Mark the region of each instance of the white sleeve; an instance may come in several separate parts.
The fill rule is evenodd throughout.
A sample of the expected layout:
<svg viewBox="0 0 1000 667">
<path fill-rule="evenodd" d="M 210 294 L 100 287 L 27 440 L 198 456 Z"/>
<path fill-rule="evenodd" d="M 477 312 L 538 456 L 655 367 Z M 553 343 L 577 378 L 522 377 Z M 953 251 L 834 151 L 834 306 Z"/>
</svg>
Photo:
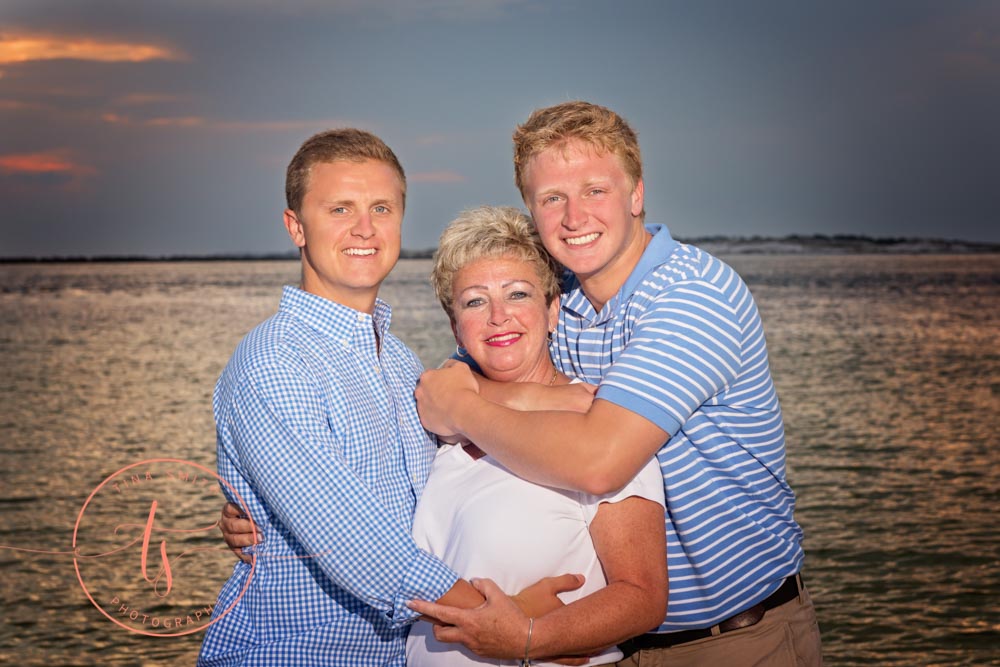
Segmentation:
<svg viewBox="0 0 1000 667">
<path fill-rule="evenodd" d="M 617 492 L 602 495 L 580 494 L 580 502 L 584 510 L 586 520 L 588 524 L 593 520 L 601 503 L 616 503 L 633 496 L 646 499 L 665 507 L 664 480 L 657 457 L 653 457 L 636 476 Z"/>
</svg>

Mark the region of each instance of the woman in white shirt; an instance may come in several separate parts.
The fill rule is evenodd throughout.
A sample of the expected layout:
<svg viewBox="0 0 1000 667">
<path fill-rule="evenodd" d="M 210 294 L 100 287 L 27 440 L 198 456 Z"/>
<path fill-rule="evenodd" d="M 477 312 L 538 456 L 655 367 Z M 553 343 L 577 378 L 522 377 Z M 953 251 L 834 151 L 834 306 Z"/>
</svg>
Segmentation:
<svg viewBox="0 0 1000 667">
<path fill-rule="evenodd" d="M 464 578 L 489 577 L 510 595 L 544 577 L 567 573 L 582 573 L 587 581 L 580 589 L 559 595 L 567 605 L 531 621 L 529 656 L 590 655 L 589 665 L 612 663 L 622 658 L 614 644 L 658 626 L 666 612 L 667 576 L 663 524 L 663 480 L 654 458 L 634 480 L 616 493 L 601 497 L 537 485 L 518 478 L 472 444 L 441 446 L 414 516 L 413 533 L 418 545 L 442 559 Z M 544 385 L 570 384 L 571 380 L 555 369 L 549 355 L 548 335 L 556 326 L 559 303 L 559 270 L 543 248 L 530 220 L 516 208 L 482 207 L 465 212 L 442 233 L 432 275 L 435 291 L 449 317 L 456 340 L 488 380 L 504 382 L 532 382 Z M 515 661 L 480 658 L 461 645 L 436 641 L 430 622 L 414 625 L 406 648 L 409 667 L 519 664 Z"/>
</svg>

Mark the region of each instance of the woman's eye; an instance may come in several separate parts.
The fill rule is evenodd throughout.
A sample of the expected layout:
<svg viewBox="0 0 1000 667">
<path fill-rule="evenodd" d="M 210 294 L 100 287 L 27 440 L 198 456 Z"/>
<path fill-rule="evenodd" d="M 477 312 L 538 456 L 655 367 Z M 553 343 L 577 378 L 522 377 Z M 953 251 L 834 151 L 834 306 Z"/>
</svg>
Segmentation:
<svg viewBox="0 0 1000 667">
<path fill-rule="evenodd" d="M 530 296 L 527 292 L 523 291 L 515 291 L 510 294 L 510 298 L 517 300 L 528 298 Z"/>
<path fill-rule="evenodd" d="M 484 303 L 483 299 L 479 298 L 476 298 L 468 300 L 464 304 L 466 308 L 473 308 L 483 304 Z"/>
</svg>

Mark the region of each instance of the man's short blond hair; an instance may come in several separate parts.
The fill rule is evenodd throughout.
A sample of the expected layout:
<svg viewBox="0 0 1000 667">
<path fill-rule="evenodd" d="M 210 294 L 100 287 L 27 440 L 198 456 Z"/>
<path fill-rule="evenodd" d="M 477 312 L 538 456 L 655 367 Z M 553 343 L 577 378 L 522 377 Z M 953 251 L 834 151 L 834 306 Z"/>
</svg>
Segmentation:
<svg viewBox="0 0 1000 667">
<path fill-rule="evenodd" d="M 580 140 L 590 145 L 600 153 L 612 153 L 618 157 L 634 187 L 642 177 L 642 163 L 637 134 L 624 118 L 607 108 L 584 101 L 572 101 L 535 110 L 524 124 L 518 126 L 513 133 L 515 183 L 523 197 L 525 193 L 524 171 L 531 158 L 548 148 L 564 146 L 570 140 Z"/>
<path fill-rule="evenodd" d="M 483 206 L 463 211 L 442 233 L 434 259 L 431 279 L 436 295 L 449 318 L 454 322 L 453 288 L 456 272 L 469 265 L 483 259 L 513 258 L 531 263 L 537 272 L 547 303 L 559 296 L 561 268 L 546 251 L 530 218 L 518 209 L 511 207 Z"/>
<path fill-rule="evenodd" d="M 405 173 L 398 159 L 391 149 L 378 137 L 370 132 L 353 128 L 343 128 L 324 131 L 314 135 L 304 142 L 293 157 L 287 168 L 285 190 L 287 208 L 299 215 L 303 199 L 307 190 L 310 172 L 314 164 L 341 161 L 360 162 L 371 160 L 383 162 L 390 166 L 398 175 L 401 182 L 403 201 L 405 207 L 406 181 Z"/>
</svg>

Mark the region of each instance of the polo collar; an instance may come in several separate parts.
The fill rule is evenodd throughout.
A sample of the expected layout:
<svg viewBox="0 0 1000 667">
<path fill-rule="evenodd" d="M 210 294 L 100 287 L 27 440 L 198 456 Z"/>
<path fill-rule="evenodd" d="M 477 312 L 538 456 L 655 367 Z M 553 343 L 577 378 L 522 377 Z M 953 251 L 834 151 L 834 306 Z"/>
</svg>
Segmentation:
<svg viewBox="0 0 1000 667">
<path fill-rule="evenodd" d="M 672 238 L 667 227 L 661 224 L 648 224 L 644 227 L 653 236 L 637 263 L 621 288 L 604 306 L 600 312 L 596 312 L 584 293 L 577 278 L 571 274 L 565 282 L 565 295 L 562 306 L 566 310 L 575 314 L 592 326 L 605 322 L 612 318 L 622 302 L 628 300 L 638 288 L 645 276 L 662 264 L 677 245 L 676 241 Z"/>
</svg>

